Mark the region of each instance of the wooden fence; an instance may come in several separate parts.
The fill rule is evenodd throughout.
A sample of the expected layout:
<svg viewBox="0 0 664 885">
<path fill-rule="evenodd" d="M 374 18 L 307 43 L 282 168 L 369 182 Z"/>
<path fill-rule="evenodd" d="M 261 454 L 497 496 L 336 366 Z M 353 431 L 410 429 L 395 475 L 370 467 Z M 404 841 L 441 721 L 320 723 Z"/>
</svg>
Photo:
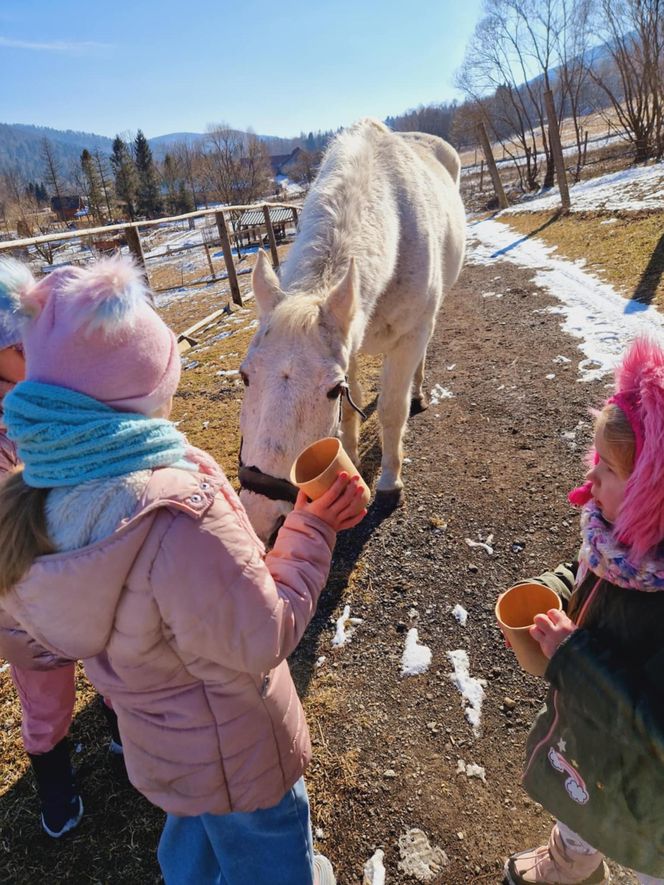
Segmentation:
<svg viewBox="0 0 664 885">
<path fill-rule="evenodd" d="M 220 279 L 227 279 L 233 302 L 243 304 L 237 276 L 245 271 L 237 267 L 250 247 L 242 246 L 237 224 L 243 212 L 254 209 L 262 212 L 262 224 L 252 224 L 252 229 L 265 230 L 265 235 L 257 245 L 266 245 L 270 250 L 274 267 L 278 268 L 279 260 L 277 248 L 278 237 L 287 234 L 287 226 L 281 223 L 276 234 L 270 209 L 289 209 L 292 214 L 290 229 L 293 234 L 297 226 L 299 205 L 288 203 L 264 203 L 251 205 L 227 206 L 198 210 L 180 215 L 135 222 L 124 222 L 91 228 L 46 234 L 37 237 L 0 241 L 0 254 L 9 253 L 28 260 L 37 274 L 49 272 L 52 267 L 64 264 L 87 264 L 105 254 L 127 248 L 144 271 L 155 293 L 204 284 Z"/>
</svg>

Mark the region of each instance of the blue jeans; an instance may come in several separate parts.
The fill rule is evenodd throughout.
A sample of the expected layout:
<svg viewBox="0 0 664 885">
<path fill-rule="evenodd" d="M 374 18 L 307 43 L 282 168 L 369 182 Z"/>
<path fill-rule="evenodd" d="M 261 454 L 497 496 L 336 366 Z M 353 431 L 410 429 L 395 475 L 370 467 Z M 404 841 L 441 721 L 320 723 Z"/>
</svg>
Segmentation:
<svg viewBox="0 0 664 885">
<path fill-rule="evenodd" d="M 180 817 L 168 814 L 158 847 L 158 858 L 166 885 L 313 885 L 313 852 L 308 800 L 304 779 L 300 778 L 276 806 L 248 813 L 236 812 L 223 815 L 204 814 L 193 817 Z"/>
</svg>

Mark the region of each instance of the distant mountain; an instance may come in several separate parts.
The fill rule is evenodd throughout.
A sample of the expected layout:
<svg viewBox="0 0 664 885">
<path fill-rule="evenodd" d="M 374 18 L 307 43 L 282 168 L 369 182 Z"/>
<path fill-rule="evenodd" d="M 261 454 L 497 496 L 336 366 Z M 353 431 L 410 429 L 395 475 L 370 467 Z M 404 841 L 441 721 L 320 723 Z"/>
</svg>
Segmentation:
<svg viewBox="0 0 664 885">
<path fill-rule="evenodd" d="M 113 139 L 92 133 L 21 124 L 0 123 L 0 172 L 10 170 L 19 172 L 26 181 L 43 181 L 45 176 L 41 148 L 44 137 L 51 143 L 64 180 L 73 187 L 80 173 L 80 154 L 85 147 L 91 152 L 98 150 L 105 156 L 110 156 Z M 177 132 L 157 136 L 148 140 L 156 160 L 162 161 L 170 149 L 177 144 L 185 143 L 195 146 L 205 139 L 205 134 L 192 132 Z M 270 153 L 288 153 L 301 143 L 299 138 L 288 139 L 269 136 L 259 136 L 266 144 Z M 247 133 L 237 131 L 241 136 Z"/>
</svg>

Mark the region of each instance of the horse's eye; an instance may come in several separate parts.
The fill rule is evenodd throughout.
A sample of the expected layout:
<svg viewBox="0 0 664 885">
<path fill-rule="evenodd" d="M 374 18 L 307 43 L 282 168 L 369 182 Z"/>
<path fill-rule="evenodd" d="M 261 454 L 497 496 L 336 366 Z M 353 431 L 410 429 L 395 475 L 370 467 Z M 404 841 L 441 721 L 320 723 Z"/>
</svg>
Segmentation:
<svg viewBox="0 0 664 885">
<path fill-rule="evenodd" d="M 328 391 L 327 396 L 330 399 L 338 399 L 342 392 L 343 388 L 343 382 L 340 382 Z"/>
<path fill-rule="evenodd" d="M 241 379 L 245 387 L 249 387 L 249 380 L 247 375 L 244 371 L 240 370 L 239 374 L 240 374 Z"/>
</svg>

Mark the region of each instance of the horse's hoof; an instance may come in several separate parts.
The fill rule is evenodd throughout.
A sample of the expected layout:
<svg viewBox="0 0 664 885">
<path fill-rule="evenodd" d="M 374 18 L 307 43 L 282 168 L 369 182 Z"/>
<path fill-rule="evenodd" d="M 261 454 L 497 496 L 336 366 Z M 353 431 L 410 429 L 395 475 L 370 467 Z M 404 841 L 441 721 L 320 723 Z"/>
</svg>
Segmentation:
<svg viewBox="0 0 664 885">
<path fill-rule="evenodd" d="M 403 503 L 403 490 L 400 488 L 387 490 L 377 490 L 374 499 L 374 509 L 380 513 L 390 513 Z"/>
<path fill-rule="evenodd" d="M 410 417 L 421 413 L 428 409 L 429 405 L 429 401 L 425 395 L 420 396 L 422 397 L 414 397 L 411 399 L 410 410 Z"/>
</svg>

